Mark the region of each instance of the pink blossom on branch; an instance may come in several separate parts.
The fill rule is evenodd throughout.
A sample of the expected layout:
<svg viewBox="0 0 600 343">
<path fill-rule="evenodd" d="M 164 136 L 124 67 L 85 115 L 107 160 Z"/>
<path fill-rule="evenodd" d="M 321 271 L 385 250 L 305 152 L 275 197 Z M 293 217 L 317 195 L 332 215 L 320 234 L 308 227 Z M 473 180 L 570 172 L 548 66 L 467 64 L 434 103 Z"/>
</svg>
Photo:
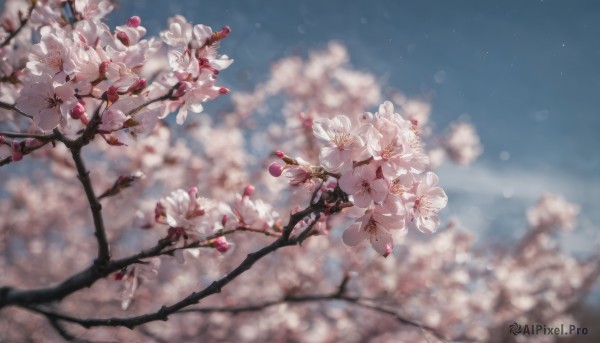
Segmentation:
<svg viewBox="0 0 600 343">
<path fill-rule="evenodd" d="M 18 107 L 23 111 L 30 114 L 36 126 L 43 130 L 50 130 L 60 125 L 66 125 L 69 113 L 77 104 L 77 100 L 74 95 L 75 93 L 71 85 L 63 85 L 57 82 L 53 81 L 49 75 L 45 74 L 38 77 L 33 77 L 30 82 L 26 84 L 20 95 L 16 101 Z"/>
</svg>

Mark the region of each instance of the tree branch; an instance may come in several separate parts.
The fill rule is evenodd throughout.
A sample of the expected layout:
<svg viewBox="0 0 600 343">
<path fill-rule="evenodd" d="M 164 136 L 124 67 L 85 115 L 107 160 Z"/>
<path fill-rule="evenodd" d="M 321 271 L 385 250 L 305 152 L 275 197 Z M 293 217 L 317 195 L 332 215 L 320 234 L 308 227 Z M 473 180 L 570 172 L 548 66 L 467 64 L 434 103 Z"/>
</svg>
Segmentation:
<svg viewBox="0 0 600 343">
<path fill-rule="evenodd" d="M 102 207 L 94 192 L 89 174 L 89 171 L 87 171 L 81 155 L 81 147 L 76 147 L 71 150 L 72 156 L 75 163 L 78 174 L 78 177 L 84 188 L 91 210 L 95 228 L 95 234 L 98 245 L 98 254 L 97 259 L 95 262 L 99 268 L 104 269 L 108 264 L 111 257 L 102 215 L 101 211 Z"/>
<path fill-rule="evenodd" d="M 159 97 L 150 100 L 142 104 L 131 110 L 127 113 L 127 115 L 132 116 L 136 114 L 141 110 L 151 104 L 157 102 L 171 99 L 175 91 L 180 85 L 180 83 L 178 83 L 171 87 L 167 93 Z"/>
<path fill-rule="evenodd" d="M 32 119 L 32 116 L 25 113 L 19 109 L 17 108 L 15 104 L 10 104 L 3 102 L 0 101 L 0 108 L 4 108 L 5 109 L 14 111 L 19 114 L 30 119 Z"/>
<path fill-rule="evenodd" d="M 162 239 L 153 247 L 127 257 L 117 260 L 111 260 L 106 268 L 102 270 L 93 265 L 78 273 L 70 277 L 56 286 L 31 290 L 21 290 L 10 287 L 0 287 L 0 308 L 11 305 L 26 306 L 34 304 L 38 304 L 59 301 L 73 293 L 87 287 L 91 287 L 96 281 L 133 264 L 140 263 L 143 259 L 153 257 L 164 255 L 171 255 L 176 250 L 186 249 L 199 247 L 201 243 L 240 231 L 247 231 L 249 230 L 233 230 L 221 231 L 204 238 L 204 240 L 192 242 L 184 247 L 175 248 L 164 250 L 169 246 L 173 245 L 173 241 L 167 237 Z"/>
<path fill-rule="evenodd" d="M 31 138 L 43 141 L 56 139 L 56 137 L 54 133 L 50 134 L 34 134 L 28 133 L 8 132 L 0 132 L 0 136 L 2 136 L 10 138 Z"/>
<path fill-rule="evenodd" d="M 0 49 L 8 45 L 13 38 L 17 36 L 20 31 L 25 27 L 30 18 L 33 11 L 35 7 L 36 2 L 34 0 L 28 9 L 28 13 L 26 17 L 22 18 L 20 18 L 20 25 L 16 30 L 11 32 L 0 45 Z"/>
<path fill-rule="evenodd" d="M 21 145 L 21 152 L 22 152 L 24 156 L 32 152 L 41 148 L 53 140 L 47 140 L 42 142 L 40 145 L 32 147 L 28 147 Z M 8 164 L 12 162 L 13 162 L 12 157 L 10 156 L 3 159 L 0 159 L 0 167 Z"/>
<path fill-rule="evenodd" d="M 313 205 L 302 211 L 297 212 L 291 215 L 289 222 L 283 231 L 281 236 L 271 244 L 253 253 L 248 254 L 246 258 L 235 268 L 229 274 L 214 282 L 199 292 L 194 292 L 173 305 L 161 307 L 158 311 L 151 313 L 133 317 L 123 318 L 93 319 L 82 319 L 47 311 L 31 306 L 24 306 L 33 311 L 44 314 L 49 313 L 61 320 L 78 324 L 86 328 L 97 326 L 123 326 L 132 329 L 139 325 L 158 320 L 168 321 L 168 316 L 186 307 L 196 304 L 201 300 L 220 291 L 224 287 L 249 269 L 259 260 L 265 256 L 283 247 L 299 244 L 298 239 L 290 239 L 289 237 L 294 227 L 305 217 L 313 213 L 320 213 L 326 210 L 327 206 L 322 201 Z"/>
</svg>

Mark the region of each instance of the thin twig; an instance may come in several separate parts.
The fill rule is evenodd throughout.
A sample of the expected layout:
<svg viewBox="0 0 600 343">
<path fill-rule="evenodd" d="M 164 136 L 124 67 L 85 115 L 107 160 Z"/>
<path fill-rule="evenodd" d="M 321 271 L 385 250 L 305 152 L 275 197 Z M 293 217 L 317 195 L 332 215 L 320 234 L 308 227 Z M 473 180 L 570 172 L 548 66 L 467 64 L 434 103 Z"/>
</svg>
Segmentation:
<svg viewBox="0 0 600 343">
<path fill-rule="evenodd" d="M 47 145 L 52 140 L 45 140 L 47 141 L 42 141 L 40 145 L 32 147 L 23 147 L 22 145 L 21 151 L 23 155 L 26 155 L 43 147 Z M 0 167 L 8 164 L 15 161 L 12 160 L 12 156 L 10 156 L 3 159 L 0 159 Z"/>
<path fill-rule="evenodd" d="M 3 102 L 0 101 L 0 108 L 4 108 L 5 109 L 14 111 L 19 114 L 30 119 L 34 118 L 32 116 L 25 113 L 18 108 L 17 108 L 15 104 L 10 104 Z"/>
<path fill-rule="evenodd" d="M 20 24 L 18 28 L 14 31 L 11 32 L 0 45 L 0 49 L 8 45 L 13 38 L 17 36 L 20 31 L 25 27 L 31 16 L 32 12 L 35 7 L 36 2 L 32 0 L 32 3 L 29 8 L 27 16 L 23 18 L 20 18 Z"/>
<path fill-rule="evenodd" d="M 45 316 L 47 317 L 49 323 L 61 337 L 67 341 L 71 342 L 76 340 L 76 337 L 66 330 L 62 325 L 57 319 L 50 315 Z"/>
<path fill-rule="evenodd" d="M 0 132 L 0 136 L 2 136 L 10 138 L 31 138 L 36 139 L 42 141 L 56 139 L 55 135 L 53 134 L 35 134 L 27 133 L 7 132 Z"/>
<path fill-rule="evenodd" d="M 170 88 L 168 92 L 165 94 L 159 97 L 150 100 L 142 104 L 131 110 L 127 113 L 128 116 L 132 116 L 136 114 L 141 110 L 151 104 L 157 102 L 171 99 L 175 90 L 179 87 L 180 83 L 177 83 L 177 84 Z"/>
</svg>

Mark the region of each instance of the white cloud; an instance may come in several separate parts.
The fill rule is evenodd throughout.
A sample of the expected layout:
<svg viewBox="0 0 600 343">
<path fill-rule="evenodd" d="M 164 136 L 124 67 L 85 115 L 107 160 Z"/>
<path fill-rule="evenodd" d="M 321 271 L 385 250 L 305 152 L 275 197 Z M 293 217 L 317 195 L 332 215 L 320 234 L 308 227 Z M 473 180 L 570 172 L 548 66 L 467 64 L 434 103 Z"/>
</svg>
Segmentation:
<svg viewBox="0 0 600 343">
<path fill-rule="evenodd" d="M 524 234 L 526 227 L 525 210 L 534 205 L 540 195 L 548 192 L 562 195 L 569 201 L 581 205 L 581 211 L 578 217 L 578 225 L 574 232 L 560 236 L 561 245 L 568 251 L 579 254 L 587 254 L 598 249 L 600 213 L 597 206 L 600 202 L 600 181 L 596 179 L 585 179 L 572 175 L 566 175 L 556 170 L 537 170 L 503 166 L 499 167 L 478 163 L 470 167 L 463 167 L 452 165 L 446 165 L 436 170 L 440 177 L 440 183 L 449 195 L 448 210 L 442 213 L 445 218 L 454 217 L 460 220 L 468 228 L 481 235 L 482 240 L 490 240 L 507 239 L 509 244 Z"/>
</svg>

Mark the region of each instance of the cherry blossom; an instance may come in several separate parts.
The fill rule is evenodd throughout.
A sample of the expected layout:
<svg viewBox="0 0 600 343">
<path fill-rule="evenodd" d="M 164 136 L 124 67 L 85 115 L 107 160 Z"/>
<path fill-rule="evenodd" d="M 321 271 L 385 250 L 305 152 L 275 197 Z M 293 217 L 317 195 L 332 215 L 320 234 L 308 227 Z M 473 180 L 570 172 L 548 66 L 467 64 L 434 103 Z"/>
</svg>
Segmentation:
<svg viewBox="0 0 600 343">
<path fill-rule="evenodd" d="M 348 172 L 342 175 L 339 181 L 340 188 L 350 195 L 353 195 L 355 205 L 365 209 L 374 202 L 379 203 L 385 199 L 388 193 L 388 186 L 384 180 L 377 177 L 376 173 L 377 167 L 373 165 L 356 167 L 353 172 Z"/>
<path fill-rule="evenodd" d="M 174 228 L 182 228 L 191 233 L 197 232 L 204 233 L 206 223 L 206 219 L 205 215 L 209 212 L 213 210 L 216 205 L 208 199 L 202 198 L 197 198 L 198 189 L 192 188 L 186 192 L 181 189 L 174 191 L 168 196 L 162 199 L 157 203 L 156 212 L 156 221 L 160 223 L 166 224 Z"/>
<path fill-rule="evenodd" d="M 49 75 L 45 74 L 44 75 L 33 79 L 24 88 L 16 101 L 21 110 L 30 113 L 35 124 L 42 130 L 50 130 L 60 125 L 66 125 L 68 115 L 70 110 L 74 108 L 77 104 L 77 100 L 74 95 L 74 89 L 67 85 L 61 85 L 53 81 Z"/>
<path fill-rule="evenodd" d="M 437 216 L 449 201 L 435 174 L 427 170 L 447 156 L 460 164 L 471 163 L 482 149 L 474 127 L 454 123 L 444 137 L 436 137 L 429 116 L 433 109 L 426 94 L 410 98 L 394 90 L 388 94 L 394 102 L 382 101 L 381 77 L 351 68 L 349 52 L 337 41 L 304 57 L 294 55 L 273 63 L 270 75 L 252 91 L 232 95 L 233 106 L 219 114 L 188 115 L 205 110 L 203 104 L 230 91 L 217 83 L 220 73 L 234 61 L 220 52 L 219 43 L 232 32 L 227 25 L 216 31 L 203 24 L 190 24 L 182 15 L 170 19 L 160 38 L 148 37 L 141 18 L 128 14 L 122 26 L 110 27 L 102 21 L 114 2 L 102 0 L 8 0 L 0 17 L 0 124 L 0 167 L 17 168 L 1 179 L 0 216 L 0 330 L 7 341 L 43 341 L 65 339 L 132 341 L 272 341 L 491 341 L 513 320 L 532 323 L 577 323 L 573 310 L 600 279 L 599 254 L 580 259 L 561 250 L 560 231 L 575 229 L 579 207 L 556 195 L 546 195 L 527 213 L 530 229 L 509 244 L 482 250 L 474 245 L 475 236 L 453 219 L 444 224 Z M 169 114 L 176 113 L 181 128 L 169 125 Z M 260 114 L 281 113 L 279 120 L 265 120 Z M 203 317 L 193 326 L 187 310 Z M 418 230 L 436 235 L 424 235 L 406 230 L 413 224 Z M 188 254 L 198 259 L 183 265 Z"/>
<path fill-rule="evenodd" d="M 340 170 L 344 171 L 351 168 L 353 159 L 357 156 L 364 143 L 357 133 L 352 131 L 351 123 L 348 117 L 343 115 L 339 115 L 331 119 L 324 119 L 316 120 L 313 124 L 313 131 L 316 137 L 327 143 L 327 146 L 321 149 L 320 159 L 322 164 L 329 170 Z"/>
<path fill-rule="evenodd" d="M 404 221 L 402 215 L 387 215 L 380 212 L 382 208 L 377 206 L 373 209 L 367 210 L 363 216 L 357 220 L 357 222 L 344 231 L 343 236 L 344 243 L 351 246 L 355 246 L 367 238 L 375 250 L 384 257 L 389 255 L 393 249 L 393 240 L 390 230 L 404 229 Z"/>
<path fill-rule="evenodd" d="M 446 207 L 448 199 L 447 196 L 442 188 L 436 186 L 438 182 L 438 178 L 437 175 L 431 172 L 427 172 L 419 183 L 416 190 L 416 199 L 413 208 L 414 212 L 413 215 L 416 220 L 416 225 L 418 229 L 424 232 L 432 233 L 436 231 L 439 225 L 439 219 L 437 214 L 442 208 Z"/>
</svg>

